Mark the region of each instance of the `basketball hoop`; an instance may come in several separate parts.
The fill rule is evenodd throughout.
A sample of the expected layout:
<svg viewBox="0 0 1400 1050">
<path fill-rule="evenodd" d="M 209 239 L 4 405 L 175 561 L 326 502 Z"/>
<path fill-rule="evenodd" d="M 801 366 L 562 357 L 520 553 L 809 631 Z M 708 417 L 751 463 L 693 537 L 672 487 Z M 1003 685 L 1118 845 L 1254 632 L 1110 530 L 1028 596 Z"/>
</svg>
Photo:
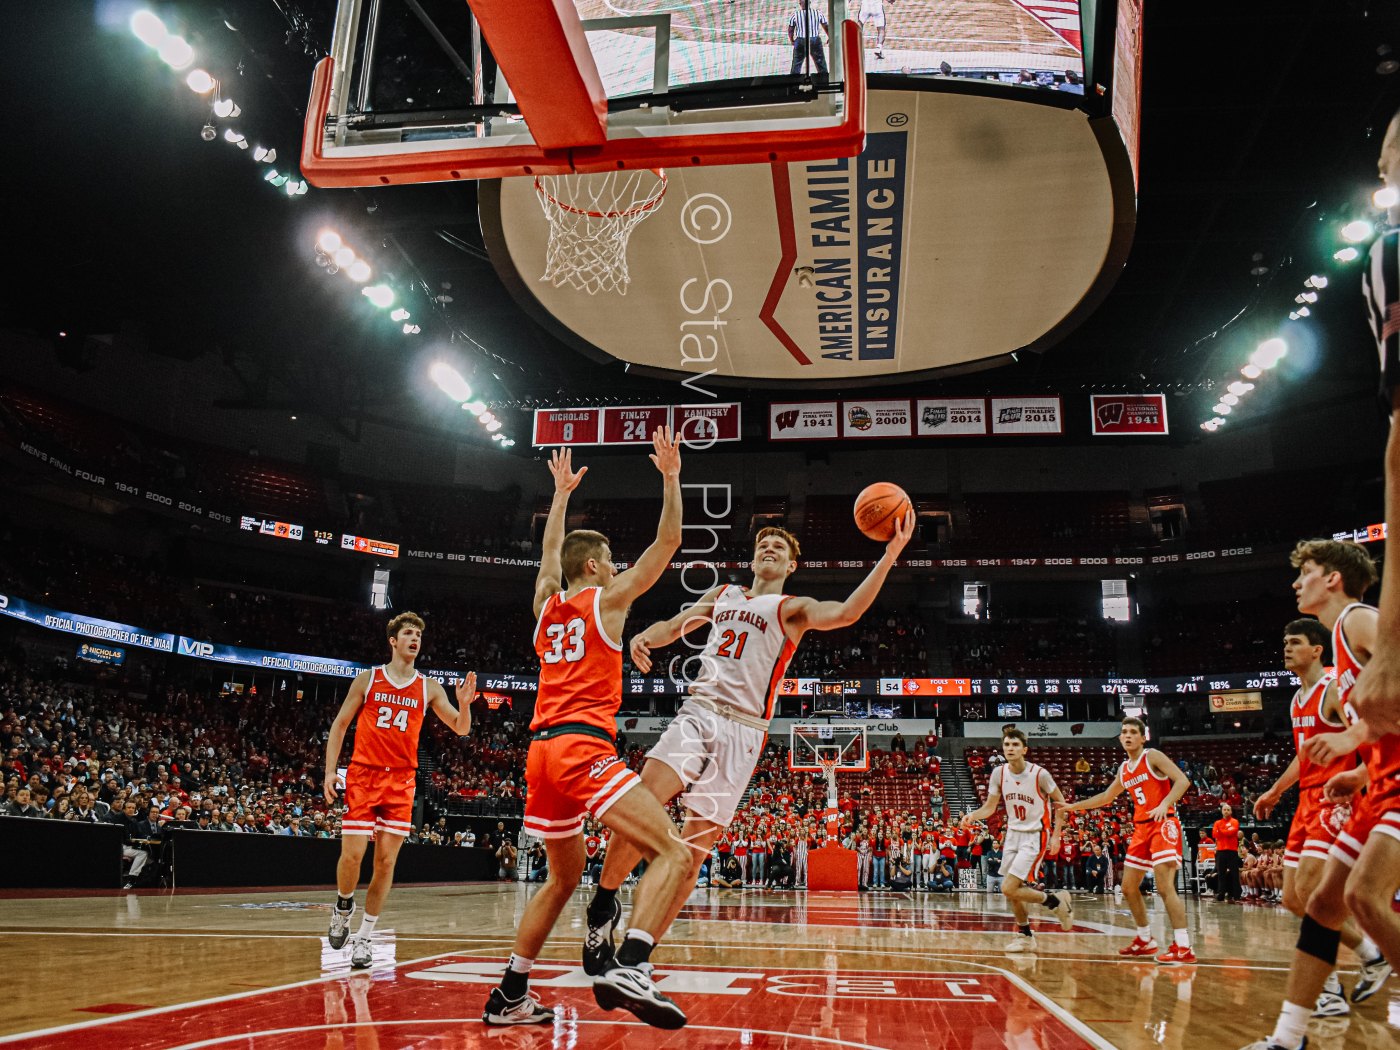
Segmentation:
<svg viewBox="0 0 1400 1050">
<path fill-rule="evenodd" d="M 839 839 L 839 807 L 837 791 L 837 771 L 840 761 L 839 753 L 827 754 L 818 754 L 817 760 L 827 785 L 827 807 L 824 814 L 826 827 L 827 839 L 833 841 Z"/>
<path fill-rule="evenodd" d="M 634 169 L 590 174 L 542 175 L 533 181 L 550 229 L 543 279 L 559 287 L 568 285 L 591 294 L 612 290 L 625 295 L 630 279 L 627 263 L 627 246 L 633 228 L 662 205 L 668 182 L 664 170 Z"/>
</svg>

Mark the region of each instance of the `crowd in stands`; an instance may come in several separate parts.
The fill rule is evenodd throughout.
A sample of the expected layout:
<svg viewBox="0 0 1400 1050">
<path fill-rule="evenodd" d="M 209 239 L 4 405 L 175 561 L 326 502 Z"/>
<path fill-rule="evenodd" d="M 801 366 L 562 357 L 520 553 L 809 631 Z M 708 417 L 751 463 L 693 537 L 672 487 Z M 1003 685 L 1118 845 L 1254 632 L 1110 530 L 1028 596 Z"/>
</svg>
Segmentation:
<svg viewBox="0 0 1400 1050">
<path fill-rule="evenodd" d="M 1112 677 L 1117 673 L 1116 644 L 1110 628 L 1102 622 L 1096 623 L 1085 617 L 1065 617 L 1062 612 L 1059 616 L 1049 615 L 1001 619 L 995 621 L 966 624 L 949 624 L 949 665 L 960 674 L 998 678 L 1016 677 Z"/>
<path fill-rule="evenodd" d="M 1150 675 L 1181 674 L 1194 663 L 1202 672 L 1253 671 L 1278 665 L 1283 626 L 1297 615 L 1291 592 L 1281 587 L 1274 593 L 1244 598 L 1234 596 L 1211 602 L 1180 604 L 1169 600 L 1144 610 L 1140 628 L 1145 672 Z"/>
</svg>

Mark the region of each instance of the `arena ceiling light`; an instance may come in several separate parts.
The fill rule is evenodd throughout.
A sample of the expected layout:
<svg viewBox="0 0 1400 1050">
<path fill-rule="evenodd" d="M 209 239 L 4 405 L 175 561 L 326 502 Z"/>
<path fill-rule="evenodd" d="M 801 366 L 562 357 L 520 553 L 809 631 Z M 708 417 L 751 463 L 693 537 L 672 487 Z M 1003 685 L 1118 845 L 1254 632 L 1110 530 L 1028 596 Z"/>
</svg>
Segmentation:
<svg viewBox="0 0 1400 1050">
<path fill-rule="evenodd" d="M 401 307 L 396 309 L 390 314 L 391 320 L 397 322 L 407 321 L 410 316 L 410 312 Z"/>
<path fill-rule="evenodd" d="M 1233 411 L 1232 406 L 1225 404 L 1223 401 L 1214 405 L 1212 410 L 1219 416 L 1227 416 Z"/>
<path fill-rule="evenodd" d="M 370 278 L 372 274 L 371 269 L 367 263 L 362 260 L 357 259 L 349 265 L 346 269 L 347 276 L 353 281 L 357 283 L 362 283 Z"/>
<path fill-rule="evenodd" d="M 419 334 L 421 330 L 419 325 L 411 323 L 405 323 L 402 327 L 403 334 L 408 335 L 412 335 Z"/>
<path fill-rule="evenodd" d="M 1318 289 L 1324 289 L 1329 285 L 1329 280 L 1325 275 L 1314 274 L 1304 283 L 1308 286 Z"/>
<path fill-rule="evenodd" d="M 1400 203 L 1400 189 L 1390 186 L 1386 186 L 1374 192 L 1372 197 L 1373 203 L 1377 209 L 1386 210 Z"/>
<path fill-rule="evenodd" d="M 463 409 L 469 411 L 475 416 L 480 417 L 486 411 L 486 407 L 484 403 L 478 400 L 469 402 L 462 405 Z"/>
<path fill-rule="evenodd" d="M 1255 351 L 1250 357 L 1250 363 L 1264 370 L 1271 369 L 1277 365 L 1287 353 L 1288 348 L 1286 343 L 1283 339 L 1275 337 L 1261 342 Z"/>
<path fill-rule="evenodd" d="M 367 298 L 377 307 L 384 309 L 391 307 L 395 300 L 395 294 L 391 288 L 383 284 L 364 287 L 361 294 Z"/>
<path fill-rule="evenodd" d="M 167 36 L 157 49 L 158 56 L 173 69 L 177 71 L 185 69 L 193 63 L 195 55 L 193 47 L 180 36 L 171 34 Z"/>
<path fill-rule="evenodd" d="M 270 164 L 275 162 L 277 154 L 275 148 L 270 149 L 258 145 L 254 150 L 254 159 L 259 162 Z"/>
<path fill-rule="evenodd" d="M 319 233 L 316 243 L 318 248 L 329 255 L 336 252 L 342 247 L 342 238 L 335 230 L 325 229 Z"/>
<path fill-rule="evenodd" d="M 494 433 L 502 428 L 502 423 L 498 420 L 494 420 L 486 425 L 487 432 Z"/>
<path fill-rule="evenodd" d="M 1333 258 L 1339 262 L 1348 263 L 1358 259 L 1360 252 L 1354 247 L 1346 247 L 1334 253 Z"/>
<path fill-rule="evenodd" d="M 439 388 L 451 398 L 462 405 L 470 401 L 472 393 L 470 386 L 461 374 L 447 362 L 437 361 L 429 369 L 429 376 Z"/>
<path fill-rule="evenodd" d="M 1357 244 L 1368 240 L 1374 235 L 1374 228 L 1370 220 L 1358 219 L 1348 223 L 1341 228 L 1340 233 L 1343 239 L 1352 244 Z"/>
<path fill-rule="evenodd" d="M 231 98 L 218 98 L 214 103 L 212 108 L 215 116 L 221 119 L 228 119 L 239 116 L 242 112 L 241 108 Z"/>
<path fill-rule="evenodd" d="M 202 69 L 194 69 L 187 76 L 185 81 L 188 87 L 197 94 L 206 94 L 214 89 L 216 83 L 213 77 L 206 71 Z"/>
<path fill-rule="evenodd" d="M 1304 305 L 1305 306 L 1301 306 L 1297 312 L 1300 317 L 1305 317 L 1310 316 L 1310 310 L 1308 306 Z"/>
<path fill-rule="evenodd" d="M 135 36 L 148 46 L 157 49 L 163 44 L 169 35 L 168 30 L 161 19 L 151 11 L 142 9 L 134 13 L 129 21 L 129 26 Z"/>
<path fill-rule="evenodd" d="M 1255 384 L 1237 381 L 1231 383 L 1227 388 L 1230 393 L 1239 396 L 1243 396 L 1255 388 Z"/>
</svg>

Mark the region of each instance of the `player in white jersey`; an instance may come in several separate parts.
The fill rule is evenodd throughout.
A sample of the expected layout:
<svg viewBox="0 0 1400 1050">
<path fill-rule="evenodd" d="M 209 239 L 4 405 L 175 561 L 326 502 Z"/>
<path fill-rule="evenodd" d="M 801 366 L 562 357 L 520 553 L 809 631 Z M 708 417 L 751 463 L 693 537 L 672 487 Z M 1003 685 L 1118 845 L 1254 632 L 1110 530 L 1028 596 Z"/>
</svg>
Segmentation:
<svg viewBox="0 0 1400 1050">
<path fill-rule="evenodd" d="M 1025 952 L 1035 951 L 1027 904 L 1043 904 L 1055 914 L 1066 932 L 1072 930 L 1072 906 L 1068 895 L 1060 896 L 1025 885 L 1037 881 L 1043 858 L 1058 855 L 1065 814 L 1056 810 L 1051 831 L 1051 810 L 1047 800 L 1065 801 L 1048 770 L 1026 761 L 1027 739 L 1022 731 L 1013 727 L 1004 731 L 1001 745 L 1006 762 L 994 769 L 989 780 L 987 801 L 978 809 L 965 815 L 960 822 L 965 829 L 994 815 L 1000 801 L 1005 803 L 1007 823 L 1000 870 L 1003 881 L 1002 891 L 1011 906 L 1019 930 L 1006 951 Z"/>
<path fill-rule="evenodd" d="M 914 531 L 915 517 L 911 510 L 888 542 L 883 557 L 845 601 L 822 601 L 782 593 L 786 580 L 796 568 L 800 549 L 796 538 L 782 528 L 762 528 L 755 541 L 752 584 L 747 589 L 728 584 L 716 586 L 669 620 L 654 623 L 631 640 L 632 663 L 644 674 L 652 669 L 651 649 L 667 646 L 695 628 L 710 626 L 703 652 L 672 664 L 671 677 L 687 681 L 690 693 L 664 734 L 648 754 L 642 773 L 643 784 L 665 805 L 680 796 L 685 815 L 683 838 L 692 848 L 692 871 L 674 898 L 662 935 L 687 900 L 713 843 L 732 820 L 764 748 L 778 686 L 804 632 L 837 630 L 854 624 L 867 611 Z M 605 970 L 612 955 L 612 935 L 622 913 L 616 890 L 642 857 L 629 841 L 615 835 L 608 851 L 594 899 L 590 904 L 583 956 L 585 972 L 595 974 Z M 699 674 L 689 678 L 689 671 L 698 664 Z"/>
<path fill-rule="evenodd" d="M 859 18 L 859 22 L 863 27 L 874 26 L 877 31 L 876 58 L 883 58 L 883 51 L 886 34 L 886 23 L 885 0 L 861 0 Z"/>
</svg>

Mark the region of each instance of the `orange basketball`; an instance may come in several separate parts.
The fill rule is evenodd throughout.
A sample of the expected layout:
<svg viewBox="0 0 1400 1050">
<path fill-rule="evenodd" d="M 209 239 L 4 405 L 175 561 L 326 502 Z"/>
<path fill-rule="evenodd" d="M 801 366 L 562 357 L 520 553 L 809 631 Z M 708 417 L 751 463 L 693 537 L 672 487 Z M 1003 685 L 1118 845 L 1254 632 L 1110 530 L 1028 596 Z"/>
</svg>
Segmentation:
<svg viewBox="0 0 1400 1050">
<path fill-rule="evenodd" d="M 894 536 L 898 523 L 911 508 L 911 502 L 906 492 L 897 485 L 885 482 L 877 482 L 866 487 L 857 497 L 854 507 L 855 522 L 860 531 L 872 540 L 887 542 Z"/>
</svg>

